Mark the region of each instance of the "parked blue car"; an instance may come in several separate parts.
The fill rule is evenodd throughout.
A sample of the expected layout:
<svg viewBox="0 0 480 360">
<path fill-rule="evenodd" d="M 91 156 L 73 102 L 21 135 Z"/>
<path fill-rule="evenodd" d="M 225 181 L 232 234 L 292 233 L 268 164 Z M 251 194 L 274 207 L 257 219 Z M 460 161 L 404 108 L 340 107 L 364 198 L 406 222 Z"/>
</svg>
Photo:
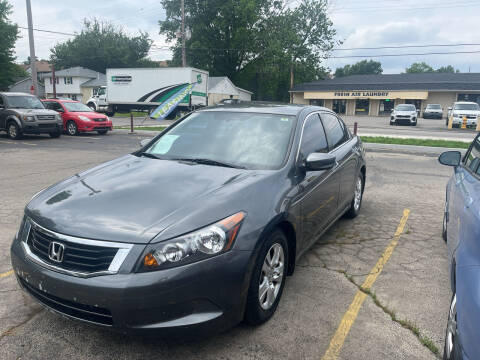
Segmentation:
<svg viewBox="0 0 480 360">
<path fill-rule="evenodd" d="M 447 184 L 446 199 L 443 227 L 443 237 L 447 243 L 450 268 L 451 287 L 453 293 L 449 313 L 445 339 L 444 359 L 480 359 L 480 209 L 480 135 L 478 135 L 463 158 L 459 151 L 447 151 L 440 155 L 439 163 L 454 167 L 454 175 Z"/>
</svg>

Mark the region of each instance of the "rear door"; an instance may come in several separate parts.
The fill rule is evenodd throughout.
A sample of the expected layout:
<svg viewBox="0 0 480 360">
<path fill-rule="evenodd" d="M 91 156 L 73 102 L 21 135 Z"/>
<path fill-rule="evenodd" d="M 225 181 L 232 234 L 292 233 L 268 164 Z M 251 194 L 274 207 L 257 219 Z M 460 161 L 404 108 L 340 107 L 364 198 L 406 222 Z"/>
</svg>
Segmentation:
<svg viewBox="0 0 480 360">
<path fill-rule="evenodd" d="M 338 165 L 340 188 L 337 212 L 343 211 L 350 203 L 353 198 L 356 175 L 358 164 L 358 155 L 352 147 L 354 143 L 350 134 L 343 121 L 334 114 L 325 112 L 320 114 L 325 130 L 329 146 L 330 153 L 336 157 Z"/>
<path fill-rule="evenodd" d="M 315 241 L 334 217 L 337 206 L 339 191 L 339 177 L 337 173 L 337 168 L 318 171 L 306 171 L 302 179 L 299 184 L 303 231 L 303 248 L 307 247 Z M 328 153 L 328 145 L 324 129 L 318 114 L 314 113 L 309 115 L 304 123 L 300 146 L 297 157 L 297 163 L 299 168 L 304 164 L 306 159 L 310 153 L 317 152 Z"/>
</svg>

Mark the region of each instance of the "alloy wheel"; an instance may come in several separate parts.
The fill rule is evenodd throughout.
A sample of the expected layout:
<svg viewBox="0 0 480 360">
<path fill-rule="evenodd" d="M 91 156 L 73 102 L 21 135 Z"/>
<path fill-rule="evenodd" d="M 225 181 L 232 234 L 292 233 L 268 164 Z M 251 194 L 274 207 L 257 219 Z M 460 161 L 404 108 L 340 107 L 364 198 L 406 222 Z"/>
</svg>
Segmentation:
<svg viewBox="0 0 480 360">
<path fill-rule="evenodd" d="M 14 124 L 10 124 L 8 128 L 8 132 L 10 137 L 12 138 L 16 138 L 17 136 L 17 126 Z"/>
<path fill-rule="evenodd" d="M 258 298 L 261 307 L 264 311 L 270 309 L 275 302 L 281 288 L 282 284 L 285 262 L 285 257 L 283 248 L 279 243 L 275 243 L 269 249 L 265 257 L 260 276 Z"/>
<path fill-rule="evenodd" d="M 354 200 L 354 207 L 355 211 L 358 211 L 360 207 L 362 198 L 362 180 L 360 176 L 357 179 L 355 187 Z"/>
<path fill-rule="evenodd" d="M 455 338 L 457 334 L 457 324 L 456 301 L 456 293 L 452 300 L 449 312 L 448 320 L 446 337 L 445 342 L 445 351 L 446 359 L 451 359 L 454 351 L 454 344 Z"/>
<path fill-rule="evenodd" d="M 72 121 L 71 120 L 68 124 L 67 128 L 69 135 L 76 135 L 77 131 L 77 128 L 74 122 Z"/>
</svg>

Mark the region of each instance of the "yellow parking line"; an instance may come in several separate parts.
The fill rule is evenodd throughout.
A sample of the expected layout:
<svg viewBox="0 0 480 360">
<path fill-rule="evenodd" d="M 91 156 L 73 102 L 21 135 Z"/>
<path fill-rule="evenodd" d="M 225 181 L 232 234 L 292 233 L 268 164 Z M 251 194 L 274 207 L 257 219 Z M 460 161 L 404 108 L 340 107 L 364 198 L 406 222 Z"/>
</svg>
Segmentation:
<svg viewBox="0 0 480 360">
<path fill-rule="evenodd" d="M 331 340 L 329 346 L 321 360 L 333 360 L 337 359 L 344 342 L 351 328 L 357 317 L 359 311 L 367 295 L 363 291 L 358 290 L 354 298 L 347 311 L 344 315 L 337 330 Z M 370 289 L 383 269 L 384 265 L 386 264 L 398 243 L 400 237 L 403 232 L 410 213 L 410 209 L 404 209 L 402 218 L 398 226 L 393 239 L 387 247 L 384 252 L 370 272 L 361 287 L 364 289 Z"/>
<path fill-rule="evenodd" d="M 0 273 L 0 278 L 6 277 L 12 274 L 13 274 L 13 270 L 9 270 L 9 271 L 2 273 Z"/>
</svg>

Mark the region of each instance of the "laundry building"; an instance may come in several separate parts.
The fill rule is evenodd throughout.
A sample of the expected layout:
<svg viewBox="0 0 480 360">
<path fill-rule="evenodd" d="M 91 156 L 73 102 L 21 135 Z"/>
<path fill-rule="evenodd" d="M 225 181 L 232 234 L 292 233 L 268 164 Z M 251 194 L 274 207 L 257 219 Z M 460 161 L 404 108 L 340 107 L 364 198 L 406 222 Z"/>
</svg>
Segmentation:
<svg viewBox="0 0 480 360">
<path fill-rule="evenodd" d="M 480 73 L 427 73 L 409 74 L 354 75 L 299 84 L 293 87 L 291 91 L 292 103 L 324 106 L 331 109 L 340 114 L 349 115 L 359 115 L 382 116 L 389 115 L 391 111 L 396 105 L 405 103 L 414 104 L 422 113 L 427 104 L 441 104 L 445 117 L 449 108 L 456 101 L 472 101 L 480 103 Z"/>
</svg>

